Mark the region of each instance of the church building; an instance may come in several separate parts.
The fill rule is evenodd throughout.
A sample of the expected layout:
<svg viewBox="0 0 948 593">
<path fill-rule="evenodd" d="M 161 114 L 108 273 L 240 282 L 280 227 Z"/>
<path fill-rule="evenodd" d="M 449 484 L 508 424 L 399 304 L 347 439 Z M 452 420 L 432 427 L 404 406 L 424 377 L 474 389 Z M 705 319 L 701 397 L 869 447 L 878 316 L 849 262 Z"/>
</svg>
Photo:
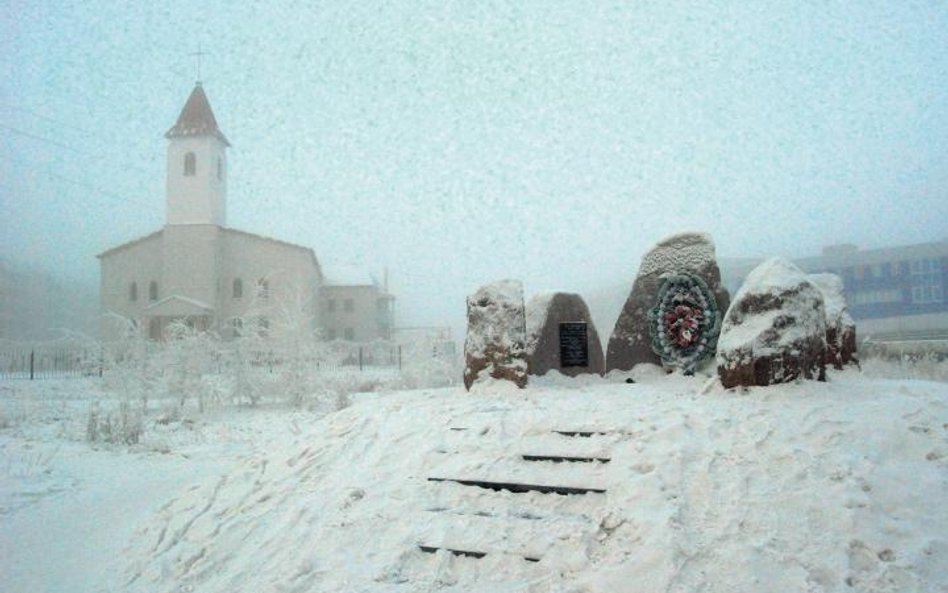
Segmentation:
<svg viewBox="0 0 948 593">
<path fill-rule="evenodd" d="M 246 331 L 276 335 L 305 323 L 310 330 L 338 324 L 323 302 L 323 291 L 328 289 L 318 259 L 311 248 L 226 227 L 228 141 L 218 125 L 201 83 L 197 83 L 175 123 L 167 133 L 166 223 L 161 230 L 100 253 L 101 279 L 102 338 L 109 340 L 118 338 L 132 326 L 142 329 L 150 339 L 163 339 L 171 323 L 181 320 L 191 327 L 215 332 L 227 339 Z M 373 285 L 372 306 L 363 312 L 345 311 L 361 323 L 368 318 L 369 331 L 359 331 L 360 341 L 379 338 L 391 331 L 392 297 L 377 285 Z M 380 314 L 382 301 L 387 315 Z"/>
</svg>

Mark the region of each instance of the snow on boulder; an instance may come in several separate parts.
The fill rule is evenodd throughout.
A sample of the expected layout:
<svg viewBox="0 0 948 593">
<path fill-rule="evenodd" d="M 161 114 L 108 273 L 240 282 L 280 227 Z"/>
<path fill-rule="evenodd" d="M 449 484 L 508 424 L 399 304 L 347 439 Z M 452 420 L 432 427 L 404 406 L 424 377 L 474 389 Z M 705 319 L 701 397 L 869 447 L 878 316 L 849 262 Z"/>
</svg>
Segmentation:
<svg viewBox="0 0 948 593">
<path fill-rule="evenodd" d="M 763 386 L 792 381 L 800 377 L 825 381 L 826 320 L 823 295 L 801 270 L 788 261 L 780 258 L 772 258 L 762 263 L 750 273 L 735 297 L 724 319 L 717 350 L 718 372 L 724 387 L 745 386 Z"/>
<path fill-rule="evenodd" d="M 845 365 L 858 364 L 855 322 L 849 313 L 843 290 L 844 286 L 842 280 L 838 275 L 829 273 L 811 274 L 807 277 L 820 291 L 823 295 L 826 318 L 826 363 L 841 371 Z"/>
<path fill-rule="evenodd" d="M 598 333 L 586 304 L 579 294 L 561 292 L 539 294 L 532 298 L 527 305 L 526 325 L 527 329 L 526 348 L 528 371 L 530 375 L 542 375 L 554 369 L 566 375 L 575 376 L 582 374 L 604 374 L 604 358 Z"/>
<path fill-rule="evenodd" d="M 630 294 L 617 320 L 607 348 L 607 370 L 630 370 L 639 363 L 663 364 L 690 372 L 700 363 L 714 356 L 720 317 L 729 305 L 729 294 L 722 284 L 713 241 L 708 234 L 690 232 L 670 236 L 657 243 L 643 258 Z"/>
<path fill-rule="evenodd" d="M 521 388 L 527 385 L 527 365 L 525 357 L 525 313 L 522 284 L 514 280 L 503 280 L 482 287 L 467 299 L 467 314 L 468 326 L 465 344 L 466 367 L 464 373 L 465 386 L 469 391 L 476 380 L 485 377 L 509 380 Z"/>
</svg>

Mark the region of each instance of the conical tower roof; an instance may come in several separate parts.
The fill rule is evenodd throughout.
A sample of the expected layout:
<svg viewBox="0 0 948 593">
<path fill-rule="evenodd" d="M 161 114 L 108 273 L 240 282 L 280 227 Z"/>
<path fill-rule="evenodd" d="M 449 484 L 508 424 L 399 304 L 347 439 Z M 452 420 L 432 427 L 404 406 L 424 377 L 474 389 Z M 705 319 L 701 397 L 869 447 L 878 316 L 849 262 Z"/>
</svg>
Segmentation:
<svg viewBox="0 0 948 593">
<path fill-rule="evenodd" d="M 174 126 L 165 134 L 165 138 L 172 138 L 209 135 L 214 135 L 223 142 L 226 146 L 230 146 L 230 144 L 219 128 L 205 93 L 200 82 L 198 82 L 183 108 Z"/>
</svg>

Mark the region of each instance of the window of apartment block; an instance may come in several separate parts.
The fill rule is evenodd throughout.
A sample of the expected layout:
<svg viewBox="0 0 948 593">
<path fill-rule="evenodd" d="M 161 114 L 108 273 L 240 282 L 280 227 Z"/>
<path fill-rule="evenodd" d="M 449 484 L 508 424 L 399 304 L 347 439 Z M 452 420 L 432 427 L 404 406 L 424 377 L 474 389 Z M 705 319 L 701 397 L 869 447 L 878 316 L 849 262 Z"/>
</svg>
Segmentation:
<svg viewBox="0 0 948 593">
<path fill-rule="evenodd" d="M 337 339 L 337 333 L 335 329 L 334 328 L 331 328 L 327 329 L 326 334 L 327 340 L 333 340 Z"/>
<path fill-rule="evenodd" d="M 917 304 L 940 303 L 944 301 L 944 294 L 942 268 L 941 261 L 937 259 L 922 259 L 910 262 L 910 266 L 912 293 L 912 302 Z"/>
<path fill-rule="evenodd" d="M 129 301 L 137 301 L 138 295 L 138 288 L 136 282 L 132 282 L 129 287 Z"/>
<path fill-rule="evenodd" d="M 232 289 L 232 295 L 234 299 L 242 298 L 243 292 L 243 286 L 242 281 L 239 277 L 233 280 Z"/>
<path fill-rule="evenodd" d="M 344 331 L 344 339 L 348 341 L 354 341 L 355 337 L 354 336 L 354 329 L 352 328 L 345 328 Z"/>
<path fill-rule="evenodd" d="M 349 312 L 355 311 L 354 310 L 354 303 L 353 299 L 345 299 L 343 305 L 344 303 L 344 311 Z"/>
<path fill-rule="evenodd" d="M 328 301 L 327 299 L 326 307 L 328 312 L 335 312 L 336 308 L 336 303 L 335 299 L 329 299 Z"/>
</svg>

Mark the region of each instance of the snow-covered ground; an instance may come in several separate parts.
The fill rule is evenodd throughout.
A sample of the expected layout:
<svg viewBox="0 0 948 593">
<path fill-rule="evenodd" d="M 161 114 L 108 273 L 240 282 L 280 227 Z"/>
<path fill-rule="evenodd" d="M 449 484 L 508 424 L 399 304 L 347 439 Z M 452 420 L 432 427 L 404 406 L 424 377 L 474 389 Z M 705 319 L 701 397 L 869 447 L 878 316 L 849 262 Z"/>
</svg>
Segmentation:
<svg viewBox="0 0 948 593">
<path fill-rule="evenodd" d="M 350 406 L 337 412 L 273 408 L 225 407 L 182 419 L 156 413 L 145 418 L 146 430 L 138 445 L 93 445 L 85 440 L 90 401 L 109 397 L 96 380 L 0 382 L 0 592 L 196 591 L 722 591 L 948 591 L 948 383 L 871 378 L 855 370 L 831 374 L 827 383 L 809 382 L 728 392 L 703 376 L 689 378 L 642 369 L 632 385 L 613 378 L 535 378 L 522 392 L 502 382 L 477 385 L 471 394 L 458 387 L 355 395 Z M 567 489 L 572 494 L 483 488 L 469 482 L 487 482 Z"/>
</svg>

